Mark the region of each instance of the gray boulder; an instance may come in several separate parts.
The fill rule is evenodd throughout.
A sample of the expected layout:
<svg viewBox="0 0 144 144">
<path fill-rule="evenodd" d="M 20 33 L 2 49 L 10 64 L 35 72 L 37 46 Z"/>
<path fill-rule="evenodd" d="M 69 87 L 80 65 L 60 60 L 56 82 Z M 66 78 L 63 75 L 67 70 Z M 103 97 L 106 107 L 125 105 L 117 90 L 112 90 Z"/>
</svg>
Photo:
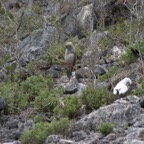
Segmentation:
<svg viewBox="0 0 144 144">
<path fill-rule="evenodd" d="M 75 73 L 75 75 L 78 80 L 81 79 L 88 79 L 89 78 L 90 79 L 94 77 L 92 71 L 87 67 L 84 67 L 77 69 Z"/>
<path fill-rule="evenodd" d="M 26 129 L 30 129 L 32 128 L 34 124 L 33 120 L 29 119 L 30 120 L 24 120 L 22 119 L 18 116 L 8 116 L 2 115 L 4 116 L 0 116 L 0 140 L 4 141 L 5 142 L 11 142 L 16 140 L 20 140 L 19 139 L 22 134 L 25 128 Z"/>
<path fill-rule="evenodd" d="M 77 81 L 73 81 L 69 83 L 68 83 L 64 89 L 64 94 L 72 94 L 78 91 L 79 86 Z"/>
<path fill-rule="evenodd" d="M 64 69 L 63 70 L 62 66 L 58 65 L 53 65 L 49 68 L 51 69 L 45 70 L 47 71 L 44 73 L 49 74 L 54 78 L 59 78 L 61 76 L 62 72 Z"/>
<path fill-rule="evenodd" d="M 73 139 L 80 142 L 84 142 L 88 139 L 87 138 L 93 135 L 93 131 L 98 137 L 98 134 L 96 134 L 98 129 L 97 129 L 101 122 L 113 122 L 117 125 L 116 126 L 117 131 L 122 127 L 127 124 L 131 123 L 135 118 L 139 118 L 142 114 L 142 110 L 138 104 L 139 98 L 135 96 L 129 96 L 129 97 L 124 99 L 120 99 L 116 101 L 110 105 L 103 107 L 102 107 L 96 111 L 93 112 L 76 122 L 74 127 L 73 134 Z M 81 141 L 81 137 L 79 140 L 76 136 L 78 135 L 75 133 L 80 133 L 78 132 L 83 131 L 86 133 L 89 131 L 88 137 L 87 135 L 86 138 Z M 93 143 L 89 141 L 93 141 L 94 138 L 93 138 L 86 143 L 88 143 L 92 144 Z M 96 141 L 100 143 L 101 139 L 100 141 Z"/>
<path fill-rule="evenodd" d="M 102 75 L 106 74 L 107 70 L 102 66 L 100 65 L 95 65 L 93 69 L 93 71 L 96 76 L 101 75 Z"/>
</svg>

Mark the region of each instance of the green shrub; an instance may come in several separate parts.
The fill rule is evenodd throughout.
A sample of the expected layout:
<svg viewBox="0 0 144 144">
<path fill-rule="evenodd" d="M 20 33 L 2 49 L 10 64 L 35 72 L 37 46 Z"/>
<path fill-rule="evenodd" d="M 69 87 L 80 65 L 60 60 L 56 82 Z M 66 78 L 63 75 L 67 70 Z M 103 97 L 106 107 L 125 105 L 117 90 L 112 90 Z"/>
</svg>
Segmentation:
<svg viewBox="0 0 144 144">
<path fill-rule="evenodd" d="M 139 41 L 138 43 L 134 43 L 128 46 L 126 50 L 126 53 L 121 57 L 121 61 L 127 64 L 129 64 L 135 62 L 137 58 L 132 54 L 131 49 L 131 48 L 136 49 L 142 53 L 143 55 L 144 53 L 144 48 L 143 50 L 144 45 L 144 41 Z"/>
<path fill-rule="evenodd" d="M 132 53 L 130 49 L 130 47 L 126 49 L 126 53 L 122 55 L 121 59 L 120 59 L 122 63 L 124 63 L 126 65 L 130 64 L 136 61 L 136 58 Z"/>
<path fill-rule="evenodd" d="M 8 108 L 9 114 L 17 114 L 21 112 L 26 109 L 26 108 L 29 103 L 34 105 L 33 106 L 37 111 L 41 111 L 54 110 L 52 109 L 56 106 L 58 97 L 62 91 L 58 89 L 59 90 L 53 90 L 53 81 L 51 77 L 45 77 L 41 75 L 37 76 L 32 76 L 28 78 L 27 79 L 27 80 L 23 82 L 19 85 L 18 83 L 10 81 L 4 84 L 0 84 L 0 94 L 6 101 L 8 105 Z"/>
<path fill-rule="evenodd" d="M 21 143 L 24 144 L 42 144 L 46 139 L 48 135 L 48 131 L 49 125 L 50 124 L 41 122 L 36 124 L 35 124 L 34 128 L 31 130 L 26 130 L 23 134 L 20 139 L 21 139 Z"/>
<path fill-rule="evenodd" d="M 112 132 L 114 127 L 115 127 L 115 124 L 110 122 L 106 122 L 108 123 L 101 123 L 99 127 L 98 128 L 99 132 L 100 132 L 105 135 L 107 135 Z"/>
<path fill-rule="evenodd" d="M 105 29 L 109 31 L 109 35 L 108 36 L 104 38 L 99 42 L 102 47 L 104 48 L 112 44 L 114 40 L 116 43 L 123 43 L 121 42 L 128 43 L 129 41 L 129 36 L 125 34 L 129 32 L 129 28 L 127 24 L 126 25 L 124 19 L 121 19 L 121 22 L 117 23 L 118 24 L 113 25 L 107 29 Z"/>
<path fill-rule="evenodd" d="M 143 96 L 144 92 L 144 81 L 143 79 L 140 83 L 141 86 L 136 88 L 135 90 L 134 88 L 134 93 L 133 91 L 134 95 L 139 96 Z"/>
<path fill-rule="evenodd" d="M 71 126 L 71 121 L 70 121 L 66 118 L 64 118 L 59 121 L 54 120 L 50 123 L 42 122 L 35 124 L 34 128 L 31 130 L 26 130 L 23 134 L 20 139 L 22 144 L 43 144 L 48 136 L 54 134 L 65 134 L 67 130 L 68 131 L 70 124 Z"/>
<path fill-rule="evenodd" d="M 22 90 L 24 94 L 28 96 L 28 101 L 32 101 L 34 100 L 36 96 L 38 96 L 41 91 L 45 90 L 49 91 L 53 86 L 53 81 L 51 77 L 50 76 L 46 77 L 45 77 L 41 75 L 37 76 L 32 76 L 27 78 L 27 80 L 21 83 Z"/>
<path fill-rule="evenodd" d="M 80 104 L 79 100 L 77 96 L 68 96 L 70 97 L 65 97 L 63 101 L 64 105 L 64 107 L 60 107 L 60 105 L 56 105 L 58 106 L 54 109 L 54 114 L 57 115 L 61 115 L 59 116 L 73 118 L 78 114 L 80 108 Z"/>
<path fill-rule="evenodd" d="M 7 104 L 8 104 L 8 113 L 11 114 L 16 114 L 21 112 L 26 108 L 27 104 L 28 104 L 27 99 L 23 93 L 21 93 L 21 90 L 18 84 L 16 83 L 8 82 L 5 84 L 0 84 L 0 95 L 5 99 Z"/>
<path fill-rule="evenodd" d="M 84 90 L 81 98 L 82 99 L 82 103 L 85 104 L 87 109 L 92 109 L 90 110 L 94 109 L 97 109 L 101 107 L 102 106 L 106 105 L 108 102 L 110 98 L 111 100 L 111 94 L 106 87 L 98 88 L 89 87 L 87 90 Z"/>
<path fill-rule="evenodd" d="M 49 111 L 53 111 L 53 110 L 56 106 L 58 102 L 58 97 L 62 92 L 62 90 L 60 89 L 53 91 L 49 91 L 46 89 L 45 89 L 41 91 L 40 90 L 39 94 L 35 99 L 33 103 L 34 104 L 34 108 L 38 111 L 46 111 L 44 112 Z"/>
<path fill-rule="evenodd" d="M 47 122 L 45 116 L 41 114 L 38 115 L 30 117 L 34 120 L 35 123 L 46 122 Z"/>
<path fill-rule="evenodd" d="M 67 118 L 63 118 L 58 121 L 59 120 L 53 120 L 49 125 L 48 131 L 48 135 L 55 134 L 61 134 L 66 135 L 69 130 L 70 126 L 72 125 L 72 121 L 71 121 Z"/>
<path fill-rule="evenodd" d="M 61 43 L 57 43 L 59 42 L 55 43 L 52 45 L 51 44 L 50 50 L 49 48 L 45 56 L 45 60 L 46 60 L 51 63 L 54 64 L 60 64 L 64 62 L 64 57 L 65 45 Z"/>
</svg>

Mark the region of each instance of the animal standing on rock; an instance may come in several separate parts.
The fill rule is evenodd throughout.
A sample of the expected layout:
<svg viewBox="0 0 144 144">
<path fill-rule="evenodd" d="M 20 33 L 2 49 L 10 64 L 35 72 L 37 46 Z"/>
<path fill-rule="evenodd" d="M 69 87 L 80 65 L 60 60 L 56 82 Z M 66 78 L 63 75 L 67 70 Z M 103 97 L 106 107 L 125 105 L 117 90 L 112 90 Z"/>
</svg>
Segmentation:
<svg viewBox="0 0 144 144">
<path fill-rule="evenodd" d="M 127 78 L 125 78 L 122 80 L 115 86 L 113 90 L 113 94 L 118 96 L 118 97 L 122 95 L 126 94 L 126 91 L 127 93 L 130 88 L 130 86 L 132 83 L 131 79 L 126 77 Z"/>
<path fill-rule="evenodd" d="M 65 44 L 66 50 L 65 48 L 65 53 L 64 57 L 66 65 L 67 71 L 67 75 L 69 79 L 69 81 L 72 75 L 72 71 L 74 67 L 76 57 L 75 52 L 74 46 L 73 46 L 72 42 L 66 42 Z"/>
</svg>

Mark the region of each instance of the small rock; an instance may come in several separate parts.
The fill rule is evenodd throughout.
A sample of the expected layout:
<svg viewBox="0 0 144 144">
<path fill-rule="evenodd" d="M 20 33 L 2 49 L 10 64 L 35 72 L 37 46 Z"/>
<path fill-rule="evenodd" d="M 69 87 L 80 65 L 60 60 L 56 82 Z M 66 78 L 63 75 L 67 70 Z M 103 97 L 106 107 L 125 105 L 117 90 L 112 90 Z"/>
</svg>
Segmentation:
<svg viewBox="0 0 144 144">
<path fill-rule="evenodd" d="M 78 83 L 76 82 L 72 83 L 68 83 L 70 84 L 66 85 L 64 92 L 64 94 L 72 94 L 78 91 Z"/>
<path fill-rule="evenodd" d="M 109 85 L 109 83 L 105 81 L 101 82 L 96 83 L 96 87 L 100 88 L 104 87 L 108 87 Z"/>
<path fill-rule="evenodd" d="M 63 71 L 64 70 L 61 65 L 52 65 L 51 68 L 57 71 Z"/>
<path fill-rule="evenodd" d="M 79 80 L 81 78 L 92 78 L 93 76 L 92 72 L 91 71 L 88 67 L 81 67 L 83 68 L 78 68 L 80 69 L 76 70 L 75 74 L 77 79 Z"/>
<path fill-rule="evenodd" d="M 60 76 L 60 72 L 55 70 L 55 69 L 50 68 L 50 69 L 46 71 L 46 75 L 50 74 L 52 77 L 53 78 L 59 78 Z"/>
<path fill-rule="evenodd" d="M 111 58 L 115 60 L 121 58 L 119 57 L 123 54 L 127 52 L 125 52 L 123 47 L 119 47 L 115 46 L 112 48 L 112 54 Z"/>
<path fill-rule="evenodd" d="M 105 68 L 100 65 L 95 65 L 93 71 L 95 75 L 103 75 L 107 73 L 105 72 L 107 72 Z"/>
<path fill-rule="evenodd" d="M 47 71 L 44 73 L 49 74 L 54 78 L 59 78 L 63 70 L 64 70 L 61 65 L 53 65 L 49 68 L 51 69 L 45 70 Z"/>
<path fill-rule="evenodd" d="M 19 120 L 17 119 L 10 118 L 8 122 L 7 123 L 7 127 L 10 129 L 14 129 L 18 128 L 18 124 Z"/>
</svg>

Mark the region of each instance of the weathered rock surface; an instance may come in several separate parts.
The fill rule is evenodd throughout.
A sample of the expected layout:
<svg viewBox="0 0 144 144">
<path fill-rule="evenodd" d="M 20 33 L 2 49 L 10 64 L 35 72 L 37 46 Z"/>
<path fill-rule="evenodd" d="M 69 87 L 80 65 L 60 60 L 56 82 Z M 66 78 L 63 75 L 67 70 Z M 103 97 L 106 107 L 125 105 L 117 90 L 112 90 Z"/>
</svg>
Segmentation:
<svg viewBox="0 0 144 144">
<path fill-rule="evenodd" d="M 19 139 L 25 128 L 30 129 L 32 128 L 34 124 L 33 120 L 29 119 L 29 120 L 20 119 L 22 118 L 18 116 L 7 116 L 4 115 L 0 116 L 0 140 L 2 140 L 4 142 L 9 142 L 17 140 L 19 140 Z"/>
<path fill-rule="evenodd" d="M 93 71 L 96 76 L 98 75 L 102 75 L 106 74 L 107 71 L 103 66 L 99 65 L 95 65 Z"/>
<path fill-rule="evenodd" d="M 51 69 L 46 70 L 45 73 L 45 74 L 49 74 L 53 77 L 51 78 L 60 78 L 60 74 L 61 75 L 63 70 L 62 66 L 58 65 L 53 65 L 49 68 Z"/>
<path fill-rule="evenodd" d="M 83 68 L 78 69 L 75 74 L 76 78 L 83 83 L 79 83 L 76 81 L 69 81 L 67 77 L 63 77 L 56 83 L 56 87 L 63 86 L 66 94 L 71 94 L 75 93 L 78 97 L 82 95 L 82 90 L 87 88 L 88 80 L 94 78 L 93 72 L 96 75 L 104 75 L 110 66 L 119 64 L 115 61 L 125 52 L 119 46 L 110 49 L 111 51 L 111 59 L 107 61 L 104 58 L 106 51 L 101 50 L 99 46 L 100 41 L 109 36 L 109 31 L 99 32 L 97 31 L 97 27 L 104 28 L 116 23 L 121 15 L 125 19 L 130 14 L 130 10 L 119 0 L 109 0 L 105 1 L 90 0 L 86 1 L 76 0 L 71 1 L 69 0 L 60 1 L 52 0 L 14 0 L 11 4 L 11 0 L 7 0 L 4 5 L 0 4 L 0 7 L 4 14 L 0 15 L 0 30 L 4 29 L 7 30 L 7 26 L 5 29 L 5 15 L 9 9 L 11 14 L 12 13 L 17 16 L 22 14 L 21 7 L 23 7 L 27 18 L 30 16 L 35 17 L 36 15 L 34 9 L 33 4 L 38 3 L 41 8 L 42 13 L 37 17 L 41 17 L 42 22 L 39 27 L 34 25 L 36 24 L 29 25 L 29 31 L 26 32 L 22 30 L 22 35 L 19 30 L 15 30 L 18 22 L 17 18 L 13 20 L 14 24 L 14 31 L 18 31 L 12 35 L 12 40 L 9 39 L 9 35 L 5 34 L 4 37 L 5 41 L 0 44 L 0 59 L 1 63 L 0 70 L 0 82 L 6 82 L 8 78 L 6 66 L 16 65 L 16 69 L 11 72 L 19 71 L 19 68 L 24 71 L 25 76 L 21 79 L 25 80 L 27 76 L 25 75 L 30 75 L 28 69 L 25 67 L 31 62 L 41 59 L 38 69 L 42 69 L 46 75 L 51 74 L 54 79 L 60 78 L 63 71 L 63 67 L 56 65 L 51 65 L 51 62 L 43 60 L 42 58 L 53 43 L 59 41 L 63 43 L 71 37 L 77 36 L 79 40 L 85 41 L 84 45 L 87 49 L 87 51 L 82 51 L 83 55 L 80 64 Z M 94 111 L 88 115 L 80 116 L 78 121 L 75 122 L 71 137 L 67 138 L 61 135 L 52 135 L 47 138 L 45 144 L 92 144 L 96 143 L 101 144 L 105 144 L 109 143 L 114 144 L 140 144 L 144 143 L 144 121 L 143 123 L 144 115 L 144 97 L 140 98 L 135 96 L 130 96 L 116 101 L 110 105 L 101 108 L 96 111 Z M 22 118 L 19 116 L 8 116 L 0 115 L 0 142 L 10 142 L 14 143 L 19 139 L 25 128 L 31 129 L 34 124 L 33 120 Z M 98 127 L 102 122 L 114 122 L 116 126 L 112 133 L 106 136 L 102 135 L 98 130 Z M 51 122 L 52 113 L 44 113 L 39 116 L 44 116 L 47 122 Z M 108 86 L 108 81 L 96 83 L 96 88 Z M 0 110 L 3 110 L 4 106 L 1 100 L 0 103 Z M 143 35 L 139 37 L 143 40 Z M 35 73 L 32 71 L 31 75 Z"/>
<path fill-rule="evenodd" d="M 64 93 L 67 94 L 72 94 L 78 91 L 79 86 L 77 80 L 75 79 L 71 79 L 69 83 L 68 82 L 64 89 Z"/>
<path fill-rule="evenodd" d="M 68 140 L 61 136 L 55 135 L 49 136 L 47 140 L 48 143 L 48 141 L 54 144 L 58 144 L 61 140 L 65 139 L 64 141 L 69 143 L 76 144 L 92 144 L 94 143 L 105 144 L 109 143 L 114 144 L 118 143 L 123 144 L 133 144 L 138 143 L 142 144 L 144 140 L 144 124 L 143 120 L 144 116 L 144 111 L 141 107 L 139 102 L 140 98 L 136 96 L 128 96 L 128 97 L 121 99 L 117 100 L 113 103 L 107 106 L 101 108 L 85 116 L 74 124 L 74 128 L 72 132 L 72 137 Z M 115 127 L 112 133 L 111 133 L 106 136 L 105 136 L 98 131 L 98 126 L 103 122 L 113 122 L 115 123 Z"/>
<path fill-rule="evenodd" d="M 50 136 L 49 136 L 44 144 L 72 144 L 73 141 L 71 140 L 64 139 L 63 136 L 59 135 L 52 135 Z"/>
</svg>

